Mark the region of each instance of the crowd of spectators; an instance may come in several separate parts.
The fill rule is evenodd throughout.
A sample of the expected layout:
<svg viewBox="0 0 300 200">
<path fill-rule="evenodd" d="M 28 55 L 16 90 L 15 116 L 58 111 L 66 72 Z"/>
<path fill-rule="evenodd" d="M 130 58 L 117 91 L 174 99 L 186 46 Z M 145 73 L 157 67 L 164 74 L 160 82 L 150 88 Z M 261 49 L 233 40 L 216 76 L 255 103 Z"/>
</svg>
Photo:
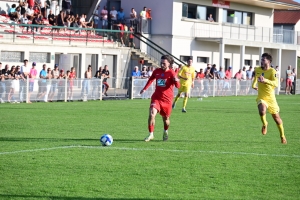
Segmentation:
<svg viewBox="0 0 300 200">
<path fill-rule="evenodd" d="M 73 101 L 74 85 L 77 78 L 76 74 L 75 67 L 70 68 L 70 70 L 64 71 L 63 69 L 59 69 L 59 65 L 55 64 L 53 68 L 49 67 L 45 64 L 42 65 L 42 69 L 38 72 L 36 68 L 36 62 L 32 62 L 31 67 L 27 59 L 25 59 L 23 65 L 14 65 L 10 67 L 7 63 L 2 70 L 2 64 L 0 61 L 0 99 L 1 103 L 8 102 L 15 103 L 26 102 L 27 82 L 27 78 L 29 83 L 28 94 L 28 103 L 31 103 L 31 99 L 43 102 L 52 102 L 54 98 L 58 101 L 63 101 L 67 96 L 67 101 Z M 84 80 L 82 81 L 81 94 L 81 100 L 85 96 L 89 95 L 94 99 L 99 99 L 100 84 L 97 80 L 102 79 L 102 87 L 103 95 L 107 95 L 107 90 L 110 89 L 106 79 L 110 78 L 110 73 L 106 64 L 103 70 L 101 66 L 97 72 L 93 76 L 91 64 L 89 65 L 84 75 Z M 37 89 L 36 96 L 32 97 L 35 86 Z M 14 93 L 18 87 L 18 95 Z M 89 89 L 92 84 L 92 90 Z M 64 92 L 67 91 L 67 94 Z"/>
</svg>

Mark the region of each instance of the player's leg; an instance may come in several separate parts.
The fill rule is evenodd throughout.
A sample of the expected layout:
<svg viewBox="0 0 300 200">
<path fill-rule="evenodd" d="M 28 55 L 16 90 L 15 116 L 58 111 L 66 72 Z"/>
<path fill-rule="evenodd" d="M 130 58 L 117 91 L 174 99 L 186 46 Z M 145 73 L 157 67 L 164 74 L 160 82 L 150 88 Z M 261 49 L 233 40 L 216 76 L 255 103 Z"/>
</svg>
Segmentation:
<svg viewBox="0 0 300 200">
<path fill-rule="evenodd" d="M 188 95 L 190 90 L 190 87 L 187 87 L 186 89 L 185 87 L 184 94 L 185 92 L 184 97 L 182 111 L 184 113 L 186 113 L 186 107 L 188 99 Z"/>
<path fill-rule="evenodd" d="M 173 110 L 176 106 L 176 104 L 181 95 L 182 91 L 181 90 L 181 86 L 178 91 L 178 93 L 175 98 L 173 103 L 172 106 Z"/>
<path fill-rule="evenodd" d="M 278 128 L 280 133 L 281 143 L 286 144 L 287 144 L 287 141 L 284 133 L 284 129 L 282 120 L 279 114 L 280 113 L 275 113 L 277 114 L 272 114 L 272 116 L 277 125 Z"/>
<path fill-rule="evenodd" d="M 158 111 L 154 106 L 156 106 L 152 104 L 156 104 L 152 102 L 151 101 L 151 106 L 149 110 L 148 125 L 149 134 L 144 140 L 147 142 L 153 139 L 154 139 L 154 133 L 155 121 L 155 117 Z"/>
<path fill-rule="evenodd" d="M 164 127 L 163 137 L 163 141 L 167 141 L 168 139 L 168 130 L 170 123 L 170 117 L 164 116 L 161 118 L 163 119 Z"/>
<path fill-rule="evenodd" d="M 266 115 L 267 105 L 268 107 L 267 103 L 266 103 L 262 100 L 260 100 L 256 103 L 258 103 L 258 109 L 259 113 L 263 126 L 262 125 L 262 130 L 261 130 L 263 135 L 267 134 L 267 127 L 268 123 L 266 119 Z"/>
</svg>

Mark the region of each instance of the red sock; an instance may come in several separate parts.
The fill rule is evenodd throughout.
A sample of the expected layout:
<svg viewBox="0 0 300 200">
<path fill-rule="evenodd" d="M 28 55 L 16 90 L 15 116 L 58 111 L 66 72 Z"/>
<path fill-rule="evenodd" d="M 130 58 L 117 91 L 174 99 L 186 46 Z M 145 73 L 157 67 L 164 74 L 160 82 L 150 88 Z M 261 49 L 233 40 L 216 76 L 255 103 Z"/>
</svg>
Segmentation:
<svg viewBox="0 0 300 200">
<path fill-rule="evenodd" d="M 154 132 L 154 125 L 148 125 L 148 129 L 150 133 L 153 132 Z"/>
<path fill-rule="evenodd" d="M 169 126 L 170 125 L 164 125 L 164 130 L 168 130 Z"/>
</svg>

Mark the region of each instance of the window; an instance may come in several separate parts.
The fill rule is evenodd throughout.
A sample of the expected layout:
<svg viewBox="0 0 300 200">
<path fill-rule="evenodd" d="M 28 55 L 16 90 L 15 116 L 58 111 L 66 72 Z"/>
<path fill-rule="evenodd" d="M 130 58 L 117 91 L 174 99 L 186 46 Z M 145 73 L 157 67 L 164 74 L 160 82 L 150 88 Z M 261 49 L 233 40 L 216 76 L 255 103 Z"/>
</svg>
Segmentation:
<svg viewBox="0 0 300 200">
<path fill-rule="evenodd" d="M 223 12 L 223 22 L 225 22 L 237 24 L 249 25 L 253 25 L 252 22 L 252 13 L 246 12 L 241 11 L 231 10 L 224 9 Z"/>
<path fill-rule="evenodd" d="M 29 60 L 32 61 L 39 63 L 50 63 L 50 58 L 51 54 L 50 53 L 38 52 L 29 52 Z"/>
<path fill-rule="evenodd" d="M 196 19 L 207 20 L 211 13 L 214 20 L 215 22 L 216 20 L 216 8 L 214 7 L 209 7 L 200 5 L 185 3 L 183 3 L 182 6 L 182 17 L 190 18 L 192 19 Z"/>
<path fill-rule="evenodd" d="M 207 57 L 197 57 L 197 62 L 200 63 L 209 63 L 209 58 Z"/>
<path fill-rule="evenodd" d="M 2 61 L 11 62 L 23 62 L 24 58 L 24 52 L 10 51 L 1 51 L 1 61 L 4 62 Z"/>
<path fill-rule="evenodd" d="M 252 66 L 252 64 L 251 60 L 244 60 L 244 65 L 248 66 Z"/>
<path fill-rule="evenodd" d="M 260 61 L 258 60 L 256 60 L 256 66 L 260 66 Z"/>
<path fill-rule="evenodd" d="M 187 60 L 192 56 L 180 56 L 180 60 L 184 61 L 182 62 L 187 62 Z"/>
</svg>

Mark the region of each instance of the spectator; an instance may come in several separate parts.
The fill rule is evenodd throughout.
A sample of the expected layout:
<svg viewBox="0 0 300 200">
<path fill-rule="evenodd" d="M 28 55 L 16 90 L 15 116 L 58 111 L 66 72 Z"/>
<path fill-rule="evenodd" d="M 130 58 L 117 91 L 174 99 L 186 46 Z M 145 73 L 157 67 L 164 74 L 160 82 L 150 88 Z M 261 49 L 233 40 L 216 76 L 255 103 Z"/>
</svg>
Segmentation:
<svg viewBox="0 0 300 200">
<path fill-rule="evenodd" d="M 47 85 L 46 81 L 47 75 L 46 64 L 43 64 L 42 69 L 39 74 L 39 77 L 40 79 L 38 83 L 39 84 L 39 88 L 36 99 L 38 100 L 36 101 L 38 101 L 44 97 L 45 97 L 47 90 Z"/>
<path fill-rule="evenodd" d="M 0 102 L 3 103 L 4 103 L 4 102 L 2 98 L 2 97 L 5 92 L 5 84 L 4 79 L 5 81 L 4 76 L 4 74 L 2 74 L 2 64 L 0 61 Z"/>
<path fill-rule="evenodd" d="M 147 70 L 147 66 L 143 66 L 142 69 L 141 74 L 141 78 L 148 78 Z"/>
<path fill-rule="evenodd" d="M 38 5 L 40 9 L 40 14 L 41 12 L 42 17 L 46 19 L 46 5 L 45 0 L 37 0 Z"/>
<path fill-rule="evenodd" d="M 55 24 L 55 16 L 52 12 L 52 10 L 50 10 L 50 12 L 48 16 L 48 20 L 49 24 L 51 24 L 53 27 Z"/>
<path fill-rule="evenodd" d="M 220 96 L 220 92 L 224 91 L 223 90 L 224 85 L 225 73 L 222 66 L 221 68 L 220 66 L 220 69 L 217 74 L 218 82 L 218 90 L 217 95 Z"/>
<path fill-rule="evenodd" d="M 60 101 L 61 101 L 65 99 L 65 89 L 66 89 L 65 87 L 66 83 L 65 85 L 65 80 L 66 76 L 63 69 L 61 69 L 60 72 L 58 79 L 59 80 L 58 83 L 58 93 L 57 100 Z"/>
<path fill-rule="evenodd" d="M 13 96 L 15 91 L 16 85 L 17 84 L 15 78 L 15 77 L 17 70 L 15 66 L 12 66 L 10 72 L 9 79 L 10 77 L 10 86 L 8 94 L 8 102 L 15 103 L 17 102 L 14 100 L 14 96 Z M 19 65 L 18 67 L 20 68 Z"/>
<path fill-rule="evenodd" d="M 241 94 L 245 94 L 246 96 L 247 81 L 246 83 L 247 78 L 246 71 L 246 67 L 243 67 L 241 79 Z"/>
<path fill-rule="evenodd" d="M 215 75 L 217 71 L 216 66 L 217 65 L 213 64 L 211 69 L 210 70 L 210 78 L 213 79 L 215 78 Z"/>
<path fill-rule="evenodd" d="M 75 67 L 72 67 L 68 77 L 69 79 L 69 90 L 68 101 L 74 102 L 73 101 L 73 91 L 74 83 L 74 79 L 76 79 L 76 76 Z"/>
<path fill-rule="evenodd" d="M 96 100 L 97 97 L 97 100 L 99 96 L 98 95 L 100 92 L 100 84 L 98 79 L 101 79 L 102 77 L 102 65 L 101 67 L 100 65 L 99 70 L 97 70 L 94 76 L 94 78 L 92 82 L 92 87 L 93 85 L 92 92 L 92 99 Z"/>
<path fill-rule="evenodd" d="M 121 8 L 119 12 L 117 14 L 117 19 L 119 23 L 125 23 L 125 14 L 123 10 L 123 8 Z"/>
<path fill-rule="evenodd" d="M 26 13 L 26 8 L 28 7 L 28 3 L 24 1 L 20 1 L 19 6 L 21 10 L 20 14 L 23 15 Z"/>
<path fill-rule="evenodd" d="M 296 85 L 295 84 L 296 80 L 295 82 L 296 78 L 296 74 L 295 69 L 294 67 L 292 70 L 292 77 L 291 75 L 292 81 L 292 87 L 290 93 L 292 94 L 296 94 L 296 86 L 295 88 Z"/>
<path fill-rule="evenodd" d="M 59 14 L 56 18 L 56 22 L 57 26 L 64 27 L 65 21 L 64 23 L 65 13 L 62 11 L 61 10 Z M 58 33 L 60 29 L 57 29 Z"/>
<path fill-rule="evenodd" d="M 147 19 L 146 14 L 147 7 L 144 7 L 142 11 L 140 12 L 140 16 L 142 20 L 146 20 Z"/>
<path fill-rule="evenodd" d="M 119 22 L 118 24 L 114 24 L 114 26 L 117 26 L 120 31 L 119 36 L 121 42 L 121 46 L 125 46 L 123 38 L 124 36 L 124 29 L 125 31 L 124 26 L 126 24 Z"/>
<path fill-rule="evenodd" d="M 201 68 L 199 72 L 196 74 L 196 78 L 199 83 L 199 87 L 198 90 L 199 88 L 198 92 L 198 96 L 201 96 L 202 91 L 204 88 L 204 81 L 203 81 L 205 77 L 205 75 L 202 68 Z"/>
<path fill-rule="evenodd" d="M 234 78 L 238 80 L 241 80 L 242 76 L 242 71 L 240 68 L 239 71 L 235 74 Z"/>
<path fill-rule="evenodd" d="M 204 71 L 205 76 L 204 85 L 203 97 L 208 97 L 208 96 L 210 93 L 210 88 L 209 83 L 211 79 L 210 74 L 210 69 L 212 68 L 208 67 L 207 66 L 205 73 Z"/>
<path fill-rule="evenodd" d="M 29 6 L 26 10 L 26 15 L 28 19 L 29 20 L 33 20 L 34 16 L 34 11 L 32 6 Z"/>
<path fill-rule="evenodd" d="M 23 14 L 20 20 L 21 25 L 22 24 L 26 24 L 27 25 L 29 20 L 28 19 L 26 16 L 26 14 Z M 29 27 L 30 26 L 26 26 L 26 29 L 28 33 Z"/>
<path fill-rule="evenodd" d="M 132 8 L 130 14 L 130 26 L 133 28 L 136 26 L 137 14 L 134 8 Z"/>
<path fill-rule="evenodd" d="M 44 97 L 44 102 L 48 102 L 49 98 L 49 93 L 51 88 L 52 82 L 52 77 L 51 70 L 52 72 L 51 68 L 49 68 L 47 69 L 46 84 L 46 89 L 47 87 L 46 93 Z"/>
<path fill-rule="evenodd" d="M 135 66 L 135 67 L 132 73 L 132 77 L 135 78 L 140 78 L 141 77 L 141 73 L 138 68 L 138 66 Z"/>
<path fill-rule="evenodd" d="M 108 12 L 106 8 L 106 6 L 104 6 L 101 12 L 102 27 L 104 29 L 106 29 L 108 25 Z"/>
<path fill-rule="evenodd" d="M 134 30 L 133 32 L 133 27 L 130 27 L 129 30 L 130 31 L 129 38 L 129 47 L 131 47 L 135 48 L 135 44 L 133 40 L 134 38 L 134 34 L 133 36 Z"/>
<path fill-rule="evenodd" d="M 68 15 L 69 14 L 71 13 L 72 5 L 72 1 L 70 0 L 63 0 L 62 4 L 62 8 L 64 12 L 65 11 Z"/>
<path fill-rule="evenodd" d="M 179 63 L 178 68 L 175 69 L 176 76 L 178 74 L 181 69 L 182 65 L 180 64 Z"/>
<path fill-rule="evenodd" d="M 105 65 L 103 70 L 102 73 L 103 80 L 104 90 L 103 94 L 107 96 L 108 96 L 107 93 L 107 92 L 109 88 L 109 84 L 107 83 L 107 79 L 110 78 L 110 73 L 108 69 L 108 67 L 109 66 Z"/>
<path fill-rule="evenodd" d="M 287 70 L 286 71 L 286 86 L 285 93 L 286 95 L 291 94 L 290 92 L 292 88 L 292 80 L 293 76 L 292 74 L 291 65 L 289 65 Z"/>
<path fill-rule="evenodd" d="M 19 19 L 20 18 L 19 14 L 16 9 L 16 4 L 12 4 L 12 7 L 9 9 L 8 14 L 11 20 L 15 21 Z"/>
<path fill-rule="evenodd" d="M 37 70 L 35 69 L 36 65 L 36 62 L 33 62 L 32 64 L 32 68 L 30 69 L 29 78 L 30 78 L 29 85 L 29 90 L 28 99 L 28 103 L 33 103 L 30 100 L 30 96 L 32 93 L 34 88 L 34 84 L 37 74 Z"/>
<path fill-rule="evenodd" d="M 41 14 L 37 14 L 32 21 L 32 24 L 37 25 L 42 25 L 43 24 L 42 15 Z M 36 29 L 36 32 L 38 32 L 38 28 L 39 28 L 38 26 L 33 27 L 31 28 L 32 30 L 32 32 L 34 32 L 34 27 Z M 44 27 L 40 27 L 40 28 L 41 31 L 43 28 Z"/>
<path fill-rule="evenodd" d="M 114 6 L 113 6 L 111 11 L 110 12 L 111 25 L 113 25 L 117 23 L 117 16 L 118 12 L 116 11 Z"/>
<path fill-rule="evenodd" d="M 226 96 L 226 89 L 229 90 L 230 90 L 231 86 L 231 82 L 229 81 L 231 81 L 232 73 L 231 71 L 232 67 L 229 67 L 228 70 L 225 71 L 225 80 L 224 87 L 223 96 Z"/>
<path fill-rule="evenodd" d="M 54 68 L 51 72 L 51 76 L 53 80 L 51 82 L 51 86 L 49 94 L 48 99 L 49 102 L 53 102 L 53 99 L 58 86 L 58 82 L 59 76 L 60 75 L 59 68 L 58 64 L 56 64 L 55 63 Z"/>
<path fill-rule="evenodd" d="M 87 24 L 85 18 L 85 14 L 82 14 L 80 19 L 80 23 L 82 27 L 83 28 L 87 28 Z M 71 71 L 71 73 L 72 73 L 72 72 Z"/>
<path fill-rule="evenodd" d="M 149 78 L 152 74 L 154 70 L 154 68 L 155 67 L 151 66 L 148 68 L 147 75 Z"/>
<path fill-rule="evenodd" d="M 152 9 L 148 8 L 146 13 L 146 17 L 148 20 L 152 20 L 152 17 L 151 10 Z"/>
<path fill-rule="evenodd" d="M 30 72 L 30 67 L 26 65 L 28 65 L 28 61 L 26 58 L 24 61 L 24 65 L 21 66 L 20 72 L 21 74 L 20 73 L 19 90 L 19 94 L 20 102 L 22 102 L 27 99 L 25 98 L 26 92 L 26 80 Z"/>
<path fill-rule="evenodd" d="M 93 15 L 93 20 L 94 24 L 93 22 L 93 28 L 97 29 L 98 27 L 99 22 L 99 18 L 98 9 L 96 10 L 95 11 Z M 100 8 L 100 7 L 101 6 L 97 7 Z"/>
<path fill-rule="evenodd" d="M 84 75 L 84 79 L 85 78 L 82 83 L 82 86 L 81 97 L 83 101 L 85 94 L 88 98 L 88 96 L 90 89 L 90 80 L 92 77 L 92 67 L 93 66 L 89 65 L 87 70 Z"/>
<path fill-rule="evenodd" d="M 210 15 L 209 13 L 208 21 L 210 22 L 214 22 L 214 20 L 211 13 Z"/>
</svg>

